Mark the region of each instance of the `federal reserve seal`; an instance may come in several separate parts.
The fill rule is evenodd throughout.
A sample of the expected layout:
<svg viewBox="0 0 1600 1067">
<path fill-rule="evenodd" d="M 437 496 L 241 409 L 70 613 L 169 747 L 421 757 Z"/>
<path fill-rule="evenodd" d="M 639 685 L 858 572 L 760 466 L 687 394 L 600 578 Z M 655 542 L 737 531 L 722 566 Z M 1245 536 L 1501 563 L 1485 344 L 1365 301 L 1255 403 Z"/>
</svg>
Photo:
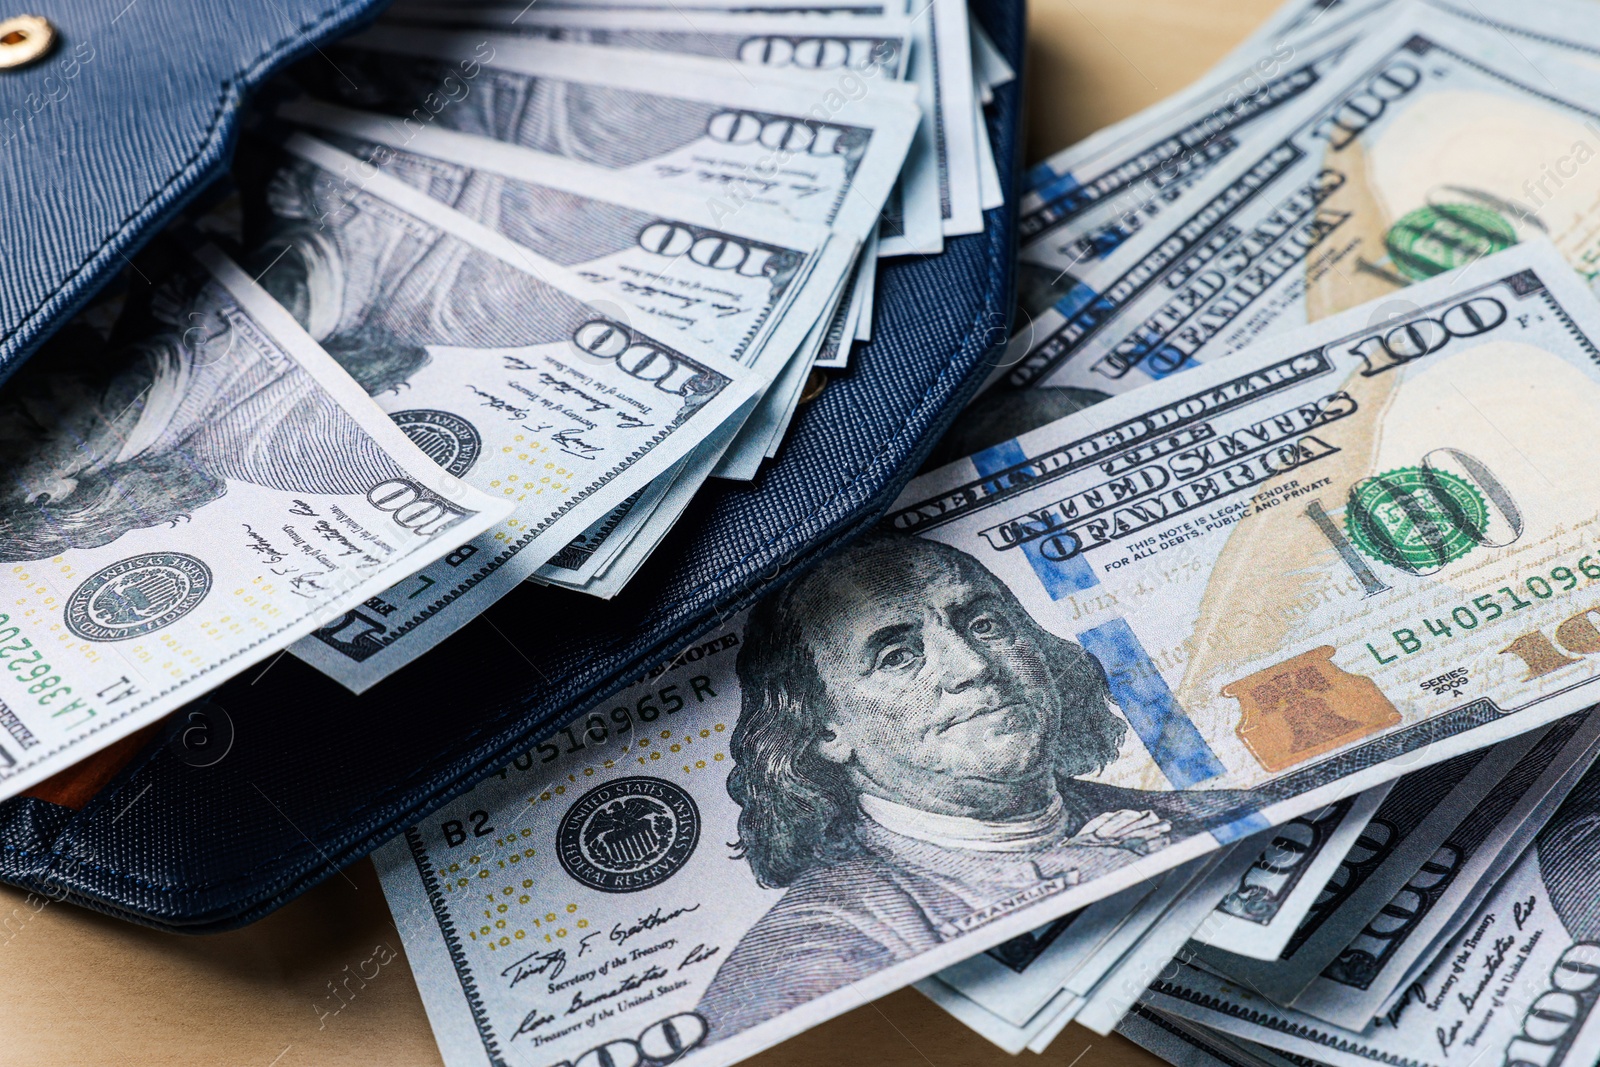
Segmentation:
<svg viewBox="0 0 1600 1067">
<path fill-rule="evenodd" d="M 480 434 L 470 422 L 453 413 L 427 409 L 418 409 L 392 413 L 391 418 L 425 454 L 452 476 L 461 477 L 472 468 L 480 454 L 482 445 Z"/>
<path fill-rule="evenodd" d="M 1480 540 L 1489 523 L 1488 507 L 1482 495 L 1468 480 L 1448 471 L 1406 466 L 1363 481 L 1352 488 L 1346 514 L 1346 527 L 1351 541 L 1368 556 L 1411 573 L 1428 573 L 1466 555 Z"/>
<path fill-rule="evenodd" d="M 571 877 L 590 888 L 613 893 L 640 891 L 662 883 L 685 865 L 697 846 L 701 819 L 692 797 L 678 786 L 656 777 L 636 776 L 621 778 L 592 789 L 577 800 L 562 819 L 557 836 L 558 860 Z"/>
<path fill-rule="evenodd" d="M 80 584 L 67 601 L 63 618 L 70 632 L 89 641 L 105 642 L 123 640 L 148 634 L 172 624 L 195 608 L 207 596 L 213 580 L 209 567 L 200 559 L 181 553 L 148 553 L 107 566 Z"/>
</svg>

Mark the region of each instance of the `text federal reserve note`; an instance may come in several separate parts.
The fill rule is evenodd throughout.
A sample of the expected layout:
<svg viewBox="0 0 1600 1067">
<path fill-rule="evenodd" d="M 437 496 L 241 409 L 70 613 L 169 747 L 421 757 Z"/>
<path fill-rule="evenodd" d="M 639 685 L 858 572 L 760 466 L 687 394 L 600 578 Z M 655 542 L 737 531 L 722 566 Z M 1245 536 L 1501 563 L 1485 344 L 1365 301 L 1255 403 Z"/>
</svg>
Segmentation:
<svg viewBox="0 0 1600 1067">
<path fill-rule="evenodd" d="M 0 557 L 9 586 L 0 618 L 0 727 L 0 796 L 10 796 L 179 707 L 448 552 L 504 517 L 509 508 L 439 470 L 244 272 L 209 246 L 178 265 L 154 297 L 138 342 L 112 351 L 72 332 L 30 362 L 0 390 L 0 447 L 9 476 L 0 510 Z"/>
<path fill-rule="evenodd" d="M 683 654 L 675 667 L 595 709 L 389 846 L 379 863 L 436 1027 L 458 1063 L 481 1063 L 514 1047 L 571 1063 L 594 1048 L 720 1065 L 1220 847 L 1442 759 L 1538 728 L 1590 702 L 1600 671 L 1583 628 L 1600 590 L 1600 495 L 1578 457 L 1600 406 L 1600 308 L 1557 255 L 1536 245 L 1414 288 L 1415 311 L 1373 329 L 1364 310 L 1132 393 L 921 477 L 907 488 L 883 525 L 755 606 L 744 621 Z M 1456 696 L 1422 683 L 1463 666 L 1469 681 Z M 1402 340 L 1411 330 L 1431 343 L 1408 356 Z"/>
</svg>

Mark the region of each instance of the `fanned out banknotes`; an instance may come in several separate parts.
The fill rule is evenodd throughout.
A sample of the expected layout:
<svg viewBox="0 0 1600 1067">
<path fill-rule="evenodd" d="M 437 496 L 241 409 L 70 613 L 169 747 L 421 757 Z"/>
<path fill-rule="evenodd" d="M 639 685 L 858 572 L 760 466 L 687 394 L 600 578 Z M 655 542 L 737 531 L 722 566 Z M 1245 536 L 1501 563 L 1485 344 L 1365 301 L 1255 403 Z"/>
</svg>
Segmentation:
<svg viewBox="0 0 1600 1067">
<path fill-rule="evenodd" d="M 0 439 L 12 476 L 0 532 L 17 608 L 0 614 L 0 653 L 9 687 L 0 700 L 0 799 L 152 722 L 232 675 L 289 651 L 358 693 L 415 659 L 525 580 L 614 597 L 650 556 L 709 477 L 750 480 L 778 449 L 799 406 L 871 336 L 878 260 L 940 251 L 946 238 L 977 233 L 1002 198 L 982 105 L 1013 73 L 957 0 L 902 7 L 740 3 L 725 8 L 408 4 L 287 73 L 255 116 L 230 197 L 214 197 L 0 392 Z"/>
<path fill-rule="evenodd" d="M 1295 0 L 1194 87 L 1033 167 L 1021 212 L 1023 283 L 1015 334 L 977 398 L 880 524 L 383 847 L 377 864 L 446 1063 L 720 1067 L 908 984 L 1005 1050 L 1042 1052 L 1069 1023 L 1125 1035 L 1176 1064 L 1594 1064 L 1600 1049 L 1600 488 L 1587 441 L 1600 419 L 1600 10 L 1584 0 Z M 0 530 L 18 597 L 1 619 L 0 796 L 18 791 L 284 650 L 359 692 L 409 662 L 524 580 L 610 597 L 638 570 L 708 478 L 750 479 L 777 450 L 806 391 L 871 335 L 877 261 L 938 251 L 1002 201 L 981 107 L 1012 73 L 957 0 L 926 3 L 461 4 L 411 0 L 295 71 L 252 134 L 234 197 L 167 238 L 142 261 L 156 283 L 93 307 L 0 391 L 0 440 L 13 475 Z"/>
<path fill-rule="evenodd" d="M 1600 419 L 1600 161 L 1600 9 L 1582 0 L 1531 5 L 1495 0 L 1295 0 L 1194 87 L 1033 167 L 1022 207 L 1021 289 L 1015 336 L 988 382 L 878 528 L 545 741 L 377 853 L 378 867 L 446 1062 L 723 1066 L 908 983 L 1009 1053 L 1042 1052 L 1069 1023 L 1119 1032 L 1176 1065 L 1593 1065 L 1600 1053 L 1600 641 L 1600 487 L 1586 442 Z M 334 103 L 299 120 L 335 149 L 366 159 L 383 140 Z M 449 189 L 455 170 L 403 161 L 394 176 L 418 189 Z M 544 10 L 521 37 L 553 38 L 584 7 Z M 516 240 L 515 211 L 473 215 Z M 606 34 L 642 33 L 610 7 Z"/>
</svg>

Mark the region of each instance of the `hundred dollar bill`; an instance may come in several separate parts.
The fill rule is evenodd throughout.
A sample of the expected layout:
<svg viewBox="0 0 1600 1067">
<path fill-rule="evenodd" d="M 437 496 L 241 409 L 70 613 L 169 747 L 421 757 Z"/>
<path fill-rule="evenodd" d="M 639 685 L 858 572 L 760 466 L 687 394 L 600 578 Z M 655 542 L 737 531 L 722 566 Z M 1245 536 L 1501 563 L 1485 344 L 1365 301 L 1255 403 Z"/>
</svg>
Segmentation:
<svg viewBox="0 0 1600 1067">
<path fill-rule="evenodd" d="M 1503 656 L 1499 650 L 1531 621 L 1583 604 L 1557 603 L 1556 589 L 1577 590 L 1598 561 L 1581 551 L 1556 575 L 1521 575 L 1513 559 L 1546 558 L 1574 527 L 1552 510 L 1541 534 L 1526 525 L 1531 514 L 1497 468 L 1519 469 L 1540 484 L 1566 446 L 1529 437 L 1548 417 L 1506 407 L 1512 394 L 1488 395 L 1475 382 L 1520 372 L 1525 354 L 1573 384 L 1592 380 L 1586 328 L 1568 342 L 1558 323 L 1591 320 L 1594 300 L 1544 244 L 1480 264 L 1481 273 L 1454 275 L 1412 290 L 1413 310 L 1371 329 L 1368 308 L 1254 349 L 1246 359 L 1162 381 L 1159 392 L 1066 419 L 951 468 L 951 488 L 891 512 L 896 528 L 980 545 L 983 559 L 1036 582 L 1038 601 L 1076 626 L 1129 628 L 1200 738 L 1216 785 L 1253 785 L 1288 765 L 1270 744 L 1305 745 L 1310 734 L 1257 735 L 1256 715 L 1270 723 L 1291 701 L 1275 697 L 1276 664 L 1294 661 L 1290 675 L 1319 661 L 1366 678 L 1386 694 L 1380 719 L 1348 719 L 1351 736 L 1381 733 L 1478 699 L 1532 711 L 1566 684 L 1539 680 L 1557 669 L 1533 636 Z M 1477 499 L 1455 551 L 1444 547 L 1448 526 L 1411 509 L 1413 498 L 1434 500 L 1432 488 L 1404 489 L 1398 470 L 1422 486 L 1443 485 L 1445 466 Z M 1465 664 L 1473 683 L 1458 691 L 1424 684 Z M 1175 599 L 1187 605 L 1182 624 L 1145 622 L 1144 611 L 1172 613 Z M 1070 444 L 1055 444 L 1065 426 L 1107 427 Z M 1236 421 L 1206 417 L 1215 405 L 1245 404 Z M 1546 310 L 1514 311 L 1524 284 Z M 1391 507 L 1419 519 L 1402 536 Z M 1587 661 L 1558 652 L 1563 668 L 1582 671 Z M 1207 612 L 1226 603 L 1228 621 L 1207 622 Z M 1250 409 L 1271 395 L 1272 421 Z M 1472 590 L 1463 605 L 1434 599 Z M 1428 341 L 1411 356 L 1405 340 L 1413 335 Z M 1397 535 L 1429 547 L 1400 549 Z M 1448 402 L 1432 382 L 1448 380 Z M 1433 421 L 1448 409 L 1451 427 Z M 1565 506 L 1547 496 L 1540 508 Z"/>
<path fill-rule="evenodd" d="M 619 518 L 615 512 L 602 522 L 599 530 L 594 525 L 526 579 L 530 582 L 572 589 L 607 600 L 617 595 L 676 522 L 702 484 L 720 464 L 741 428 L 731 421 L 711 436 L 687 460 L 655 479 L 633 499 L 634 503 L 620 518 L 613 531 L 604 530 L 604 523 Z"/>
<path fill-rule="evenodd" d="M 864 262 L 866 258 L 865 251 L 835 308 L 829 320 L 824 338 L 812 366 L 831 369 L 839 369 L 848 365 L 848 360 L 855 337 L 855 317 L 859 314 L 864 278 L 869 276 L 863 273 Z"/>
<path fill-rule="evenodd" d="M 767 15 L 801 14 L 816 18 L 838 15 L 854 15 L 866 17 L 879 17 L 896 13 L 903 5 L 897 2 L 887 4 L 878 0 L 738 0 L 675 0 L 670 9 L 691 13 L 696 18 L 700 13 L 755 12 Z M 571 9 L 583 12 L 612 10 L 631 12 L 659 11 L 666 7 L 662 0 L 543 0 L 538 7 L 545 9 Z M 440 6 L 440 0 L 398 0 L 386 13 L 395 18 L 425 17 Z M 516 0 L 477 0 L 470 7 L 506 11 L 513 15 L 520 10 L 527 10 L 526 5 Z"/>
<path fill-rule="evenodd" d="M 1244 841 L 1224 858 L 1197 861 L 1153 879 L 1149 888 L 1139 887 L 1102 901 L 1075 915 L 941 972 L 916 987 L 985 1038 L 1014 1055 L 1025 1048 L 1040 1052 L 1073 1020 L 1105 1034 L 1135 1002 L 1153 977 L 1207 921 L 1207 914 L 1259 861 Z M 1044 948 L 1031 952 L 1034 943 L 1043 941 Z"/>
<path fill-rule="evenodd" d="M 208 245 L 190 262 L 180 259 L 153 300 L 136 343 L 111 350 L 70 329 L 9 381 L 0 397 L 0 447 L 9 479 L 0 512 L 0 555 L 10 587 L 0 619 L 0 728 L 0 797 L 8 797 L 167 714 L 504 519 L 508 507 L 439 470 L 244 272 Z"/>
<path fill-rule="evenodd" d="M 1600 752 L 1600 744 L 1593 744 L 1575 759 L 1584 731 L 1579 731 L 1533 785 L 1511 804 L 1497 793 L 1453 833 L 1431 877 L 1421 881 L 1422 893 L 1400 893 L 1384 910 L 1387 920 L 1371 922 L 1293 1003 L 1311 1013 L 1360 1026 L 1391 1009 L 1438 950 L 1478 908 L 1501 875 L 1522 850 L 1530 833 L 1545 822 Z M 1514 770 L 1503 784 L 1513 792 L 1522 784 Z M 1555 736 L 1543 737 L 1530 757 L 1552 746 Z"/>
<path fill-rule="evenodd" d="M 1457 828 L 1423 868 L 1292 1002 L 1296 1008 L 1350 1029 L 1365 1029 L 1385 1005 L 1432 956 L 1434 951 L 1478 906 L 1510 861 L 1523 850 L 1528 835 L 1546 820 L 1593 761 L 1600 741 L 1600 717 L 1590 715 L 1587 721 L 1558 723 L 1537 743 L 1479 808 Z"/>
<path fill-rule="evenodd" d="M 898 182 L 883 209 L 881 224 L 891 241 L 891 254 L 934 254 L 942 250 L 943 216 L 950 199 L 941 195 L 950 168 L 944 158 L 954 147 L 938 133 L 943 114 L 929 12 L 914 23 L 905 17 L 776 13 L 741 5 L 687 14 L 675 5 L 649 9 L 545 9 L 441 6 L 401 8 L 395 21 L 481 29 L 502 34 L 562 40 L 575 43 L 702 56 L 767 70 L 815 73 L 826 86 L 848 72 L 898 80 L 913 75 L 912 50 L 932 57 L 915 62 L 917 99 L 924 112 Z"/>
<path fill-rule="evenodd" d="M 1572 452 L 1600 411 L 1600 307 L 1550 249 L 1529 246 L 1413 289 L 1416 312 L 1374 333 L 1364 309 L 1101 405 L 914 480 L 883 527 L 844 547 L 658 674 L 581 715 L 527 757 L 409 831 L 378 860 L 432 1019 L 453 1066 L 525 1050 L 551 1062 L 574 1062 L 592 1050 L 721 1065 L 1187 862 L 1398 775 L 1539 728 L 1589 702 L 1598 671 L 1584 630 L 1600 566 L 1600 498 Z M 1437 342 L 1413 358 L 1379 359 L 1372 344 L 1406 323 Z M 1468 672 L 1458 696 L 1424 686 L 1445 663 Z"/>
<path fill-rule="evenodd" d="M 1522 761 L 1542 734 L 1535 730 L 1486 749 L 1458 756 L 1401 778 L 1345 857 L 1276 960 L 1263 961 L 1205 946 L 1197 954 L 1204 966 L 1229 975 L 1278 1003 L 1291 1004 L 1379 913 L 1420 874 L 1423 885 L 1434 878 L 1432 862 L 1451 836 Z"/>
<path fill-rule="evenodd" d="M 440 128 L 409 129 L 388 116 L 357 112 L 308 100 L 291 103 L 280 112 L 359 160 L 417 188 L 540 255 L 575 271 L 668 329 L 682 329 L 697 341 L 771 377 L 797 350 L 845 278 L 857 250 L 851 241 L 820 226 L 752 212 L 716 224 L 699 198 L 622 179 L 613 172 L 493 140 Z"/>
<path fill-rule="evenodd" d="M 1229 76 L 1212 78 L 1035 166 L 1029 173 L 1034 186 L 1022 199 L 1019 218 L 1020 260 L 1029 281 L 1022 291 L 1032 315 L 1065 301 L 1064 315 L 1075 297 L 1086 298 L 1091 292 L 1078 278 L 1092 262 L 1106 258 L 1132 236 L 1185 203 L 1184 192 L 1238 154 L 1260 148 L 1260 129 L 1327 79 L 1381 4 L 1369 3 L 1341 17 L 1326 16 L 1334 25 L 1308 41 L 1279 36 L 1262 42 L 1260 52 L 1228 65 Z"/>
<path fill-rule="evenodd" d="M 1276 960 L 1345 857 L 1391 789 L 1385 784 L 1283 824 L 1274 839 L 1219 902 L 1215 913 L 1196 931 L 1196 941 L 1253 959 Z"/>
<path fill-rule="evenodd" d="M 910 75 L 916 84 L 924 116 L 901 183 L 902 199 L 885 214 L 885 255 L 939 253 L 942 235 L 977 234 L 983 230 L 976 133 L 970 121 L 973 81 L 968 13 L 962 0 L 932 0 L 895 6 L 893 14 L 910 16 Z M 549 11 L 546 17 L 571 24 L 580 18 L 603 19 L 621 30 L 643 15 L 674 31 L 674 36 L 609 41 L 632 48 L 678 51 L 677 42 L 689 42 L 682 30 L 689 29 L 702 40 L 686 50 L 783 70 L 805 69 L 806 60 L 820 34 L 841 34 L 858 41 L 870 25 L 858 11 L 827 14 L 827 10 L 805 11 L 805 5 L 765 6 L 725 0 L 687 14 L 680 5 L 653 0 L 658 11 L 620 10 Z M 538 22 L 523 11 L 504 8 L 440 8 L 428 17 L 441 22 L 465 17 L 470 24 L 509 33 L 543 35 Z M 773 28 L 793 42 L 747 43 L 733 36 L 740 21 L 751 27 L 766 27 L 779 12 L 788 21 Z M 803 49 L 800 63 L 788 58 L 793 47 Z M 931 212 L 933 233 L 922 229 Z M 815 62 L 822 69 L 841 69 L 825 62 Z M 414 8 L 405 8 L 405 18 L 413 17 Z M 861 21 L 861 27 L 847 27 L 850 21 Z M 852 54 L 835 47 L 831 54 Z"/>
<path fill-rule="evenodd" d="M 1190 967 L 1152 986 L 1149 1005 L 1237 1037 L 1341 1067 L 1379 1063 L 1432 1067 L 1470 1062 L 1561 1067 L 1593 1064 L 1600 1053 L 1600 910 L 1596 879 L 1600 866 L 1600 841 L 1594 830 L 1600 819 L 1600 770 L 1588 772 L 1471 919 L 1440 952 L 1399 1010 L 1364 1031 L 1344 1030 L 1292 1009 L 1283 1009 L 1217 977 Z"/>
<path fill-rule="evenodd" d="M 952 236 L 983 232 L 983 224 L 976 128 L 971 121 L 975 97 L 967 4 L 961 0 L 907 0 L 905 9 L 912 17 L 914 34 L 912 76 L 922 90 L 920 98 L 925 115 L 922 135 L 933 140 L 932 151 L 924 151 L 917 160 L 925 169 L 930 159 L 936 169 L 942 234 Z M 910 240 L 886 233 L 880 243 L 882 254 L 889 257 L 913 251 Z"/>
<path fill-rule="evenodd" d="M 749 409 L 762 383 L 755 373 L 700 346 L 682 332 L 662 330 L 590 282 L 420 191 L 310 137 L 297 133 L 286 142 L 287 160 L 270 175 L 258 249 L 262 283 L 442 467 L 516 508 L 508 518 L 382 596 L 371 598 L 295 645 L 293 652 L 355 691 L 363 690 L 459 628 L 649 482 L 687 458 Z"/>
<path fill-rule="evenodd" d="M 351 111 L 314 101 L 298 101 L 280 110 L 282 115 L 316 129 L 338 147 L 429 194 L 538 254 L 577 272 L 666 331 L 681 330 L 715 352 L 742 363 L 769 380 L 778 380 L 791 359 L 802 358 L 805 344 L 844 282 L 858 250 L 850 240 L 816 224 L 799 224 L 752 209 L 718 224 L 698 199 L 675 190 L 652 189 L 604 170 L 485 138 L 438 128 L 408 130 L 393 117 Z M 752 478 L 780 426 L 784 397 L 775 395 L 762 401 L 718 468 L 725 477 Z"/>
<path fill-rule="evenodd" d="M 1436 8 L 1412 7 L 1395 11 L 1382 32 L 1364 36 L 1337 71 L 1280 117 L 1259 151 L 1232 161 L 1184 196 L 1183 208 L 1117 250 L 1086 282 L 1094 293 L 1043 315 L 1004 382 L 1011 387 L 1047 384 L 1117 392 L 1366 301 L 1399 296 L 1408 285 L 1522 240 L 1550 237 L 1580 274 L 1593 275 L 1597 258 L 1592 225 L 1594 179 L 1572 161 L 1593 153 L 1600 115 L 1589 102 L 1600 96 L 1600 74 L 1558 59 L 1559 49 L 1472 25 Z M 1540 166 L 1564 160 L 1574 177 L 1550 179 Z"/>
<path fill-rule="evenodd" d="M 335 55 L 341 76 L 312 64 L 301 68 L 301 81 L 324 98 L 398 117 L 415 126 L 436 126 L 481 135 L 622 172 L 642 181 L 699 196 L 718 223 L 732 219 L 748 204 L 786 213 L 796 221 L 822 223 L 860 243 L 869 236 L 897 176 L 921 116 L 912 86 L 852 69 L 821 80 L 779 70 L 759 71 L 702 58 L 473 33 L 380 26 L 342 42 Z"/>
</svg>

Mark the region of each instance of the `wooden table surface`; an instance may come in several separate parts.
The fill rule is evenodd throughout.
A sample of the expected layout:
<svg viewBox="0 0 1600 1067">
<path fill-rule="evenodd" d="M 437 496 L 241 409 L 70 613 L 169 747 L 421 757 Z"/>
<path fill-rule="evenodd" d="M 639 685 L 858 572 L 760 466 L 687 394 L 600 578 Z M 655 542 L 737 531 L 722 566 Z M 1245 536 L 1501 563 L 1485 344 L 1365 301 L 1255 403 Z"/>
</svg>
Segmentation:
<svg viewBox="0 0 1600 1067">
<path fill-rule="evenodd" d="M 372 866 L 364 861 L 244 931 L 198 938 L 157 933 L 0 887 L 0 1060 L 7 1067 L 68 1064 L 281 1067 L 382 1063 L 387 1067 L 437 1067 L 441 1062 Z M 1028 158 L 1034 161 L 1185 86 L 1270 14 L 1276 0 L 1030 0 L 1030 42 L 1027 62 Z M 750 1061 L 758 1067 L 972 1067 L 1007 1063 L 1008 1057 L 909 989 L 823 1025 Z M 1106 1039 L 1073 1025 L 1035 1062 L 1077 1067 L 1143 1067 L 1161 1062 L 1118 1035 Z M 399 954 L 346 1003 L 332 998 L 331 987 L 367 961 L 381 944 Z"/>
</svg>

